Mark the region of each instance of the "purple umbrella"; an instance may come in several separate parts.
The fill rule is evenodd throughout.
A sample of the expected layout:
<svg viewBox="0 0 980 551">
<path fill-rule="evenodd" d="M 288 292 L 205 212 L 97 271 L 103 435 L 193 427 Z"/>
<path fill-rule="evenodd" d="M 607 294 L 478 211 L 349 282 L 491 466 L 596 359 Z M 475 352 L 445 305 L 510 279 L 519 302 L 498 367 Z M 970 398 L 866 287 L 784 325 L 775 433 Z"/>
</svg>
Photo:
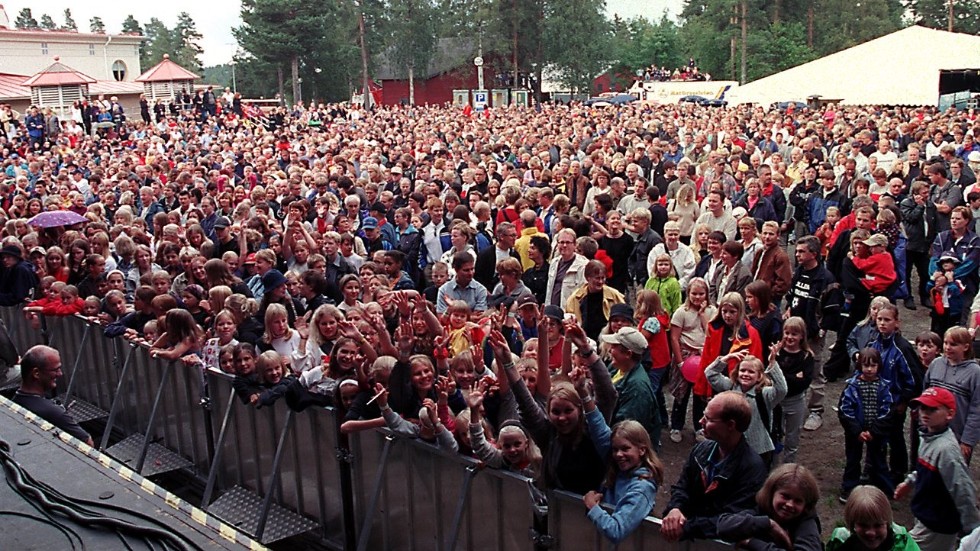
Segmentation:
<svg viewBox="0 0 980 551">
<path fill-rule="evenodd" d="M 40 213 L 28 220 L 29 225 L 40 228 L 47 228 L 68 226 L 88 221 L 88 219 L 72 211 L 59 210 L 57 211 L 46 211 Z"/>
</svg>

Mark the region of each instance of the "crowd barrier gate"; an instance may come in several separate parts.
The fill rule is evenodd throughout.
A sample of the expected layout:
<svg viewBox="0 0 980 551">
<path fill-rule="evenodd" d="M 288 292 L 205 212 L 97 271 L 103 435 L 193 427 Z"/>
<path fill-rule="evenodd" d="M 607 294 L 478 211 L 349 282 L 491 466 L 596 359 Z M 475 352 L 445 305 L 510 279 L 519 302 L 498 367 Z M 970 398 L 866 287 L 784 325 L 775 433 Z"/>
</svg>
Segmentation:
<svg viewBox="0 0 980 551">
<path fill-rule="evenodd" d="M 311 533 L 325 546 L 337 549 L 531 550 L 544 548 L 569 550 L 613 548 L 586 518 L 581 496 L 556 491 L 549 494 L 548 533 L 539 533 L 529 489 L 530 479 L 505 471 L 484 468 L 480 462 L 414 439 L 396 437 L 385 429 L 342 435 L 335 409 L 312 407 L 299 413 L 289 409 L 282 400 L 270 407 L 256 408 L 241 402 L 228 375 L 191 365 L 151 357 L 146 346 L 104 337 L 104 328 L 81 317 L 42 318 L 41 331 L 31 328 L 18 307 L 3 307 L 0 316 L 20 354 L 35 344 L 46 343 L 60 350 L 63 366 L 62 399 L 79 421 L 106 419 L 99 447 L 147 477 L 178 469 L 197 478 L 204 488 L 202 508 L 265 544 L 302 533 Z M 669 544 L 659 537 L 659 520 L 649 517 L 617 550 L 660 548 L 672 551 L 720 551 L 732 548 L 722 543 L 700 541 Z"/>
</svg>

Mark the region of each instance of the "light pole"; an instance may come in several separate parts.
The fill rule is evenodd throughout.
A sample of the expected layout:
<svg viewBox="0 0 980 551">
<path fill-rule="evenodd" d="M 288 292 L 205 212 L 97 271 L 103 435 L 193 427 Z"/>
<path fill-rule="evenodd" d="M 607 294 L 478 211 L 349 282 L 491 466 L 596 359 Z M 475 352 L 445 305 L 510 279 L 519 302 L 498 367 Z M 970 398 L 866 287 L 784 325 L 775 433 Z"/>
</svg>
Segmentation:
<svg viewBox="0 0 980 551">
<path fill-rule="evenodd" d="M 237 44 L 233 43 L 226 43 L 226 45 L 231 46 L 235 48 L 232 54 L 230 62 L 231 67 L 232 71 L 232 89 L 234 93 L 237 93 L 236 67 L 235 53 L 237 52 Z"/>
</svg>

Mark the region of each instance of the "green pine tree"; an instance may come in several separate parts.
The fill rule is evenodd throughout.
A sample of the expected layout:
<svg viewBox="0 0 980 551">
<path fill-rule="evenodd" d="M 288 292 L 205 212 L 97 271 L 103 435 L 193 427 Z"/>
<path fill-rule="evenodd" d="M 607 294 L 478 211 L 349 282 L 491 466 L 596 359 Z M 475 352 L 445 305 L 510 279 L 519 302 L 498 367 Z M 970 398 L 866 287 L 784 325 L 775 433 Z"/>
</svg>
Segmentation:
<svg viewBox="0 0 980 551">
<path fill-rule="evenodd" d="M 30 8 L 24 8 L 19 12 L 15 22 L 15 27 L 19 29 L 36 29 L 40 28 L 38 21 L 33 16 Z"/>
<path fill-rule="evenodd" d="M 72 30 L 77 31 L 78 29 L 77 24 L 73 18 L 72 14 L 70 9 L 66 8 L 64 11 L 64 17 L 65 23 L 62 29 L 68 30 Z"/>
<path fill-rule="evenodd" d="M 40 28 L 47 30 L 54 30 L 58 27 L 51 16 L 47 14 L 42 14 L 40 22 Z"/>
<path fill-rule="evenodd" d="M 89 24 L 91 33 L 101 34 L 105 34 L 106 32 L 105 26 L 103 21 L 100 17 L 96 16 L 96 17 L 91 18 Z"/>
</svg>

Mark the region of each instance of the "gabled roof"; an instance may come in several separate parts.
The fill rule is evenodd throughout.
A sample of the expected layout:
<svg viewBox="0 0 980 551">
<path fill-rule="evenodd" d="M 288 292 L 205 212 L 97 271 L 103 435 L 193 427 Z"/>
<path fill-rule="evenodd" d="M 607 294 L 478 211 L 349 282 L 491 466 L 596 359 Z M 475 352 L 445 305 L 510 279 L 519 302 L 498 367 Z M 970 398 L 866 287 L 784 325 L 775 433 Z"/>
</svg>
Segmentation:
<svg viewBox="0 0 980 551">
<path fill-rule="evenodd" d="M 912 26 L 853 47 L 752 82 L 732 90 L 728 100 L 733 103 L 755 102 L 765 105 L 778 101 L 804 100 L 812 95 L 842 100 L 843 105 L 936 105 L 938 101 L 940 70 L 947 70 L 980 67 L 980 36 L 949 32 L 917 26 Z"/>
<path fill-rule="evenodd" d="M 432 56 L 425 71 L 416 70 L 414 76 L 418 79 L 427 79 L 450 71 L 464 65 L 472 67 L 472 62 L 478 51 L 478 46 L 475 40 L 467 38 L 439 38 L 436 42 Z M 377 80 L 403 80 L 408 78 L 407 69 L 395 63 L 393 57 L 394 45 L 376 58 L 377 66 L 373 78 Z"/>
<path fill-rule="evenodd" d="M 27 80 L 23 82 L 23 86 L 33 87 L 36 86 L 66 86 L 95 83 L 96 80 L 61 63 L 58 57 L 55 57 L 55 62 L 45 69 L 39 72 Z"/>
<path fill-rule="evenodd" d="M 195 80 L 201 77 L 189 71 L 171 60 L 168 54 L 165 54 L 162 61 L 153 67 L 149 69 L 134 80 L 137 82 L 165 82 Z"/>
</svg>

